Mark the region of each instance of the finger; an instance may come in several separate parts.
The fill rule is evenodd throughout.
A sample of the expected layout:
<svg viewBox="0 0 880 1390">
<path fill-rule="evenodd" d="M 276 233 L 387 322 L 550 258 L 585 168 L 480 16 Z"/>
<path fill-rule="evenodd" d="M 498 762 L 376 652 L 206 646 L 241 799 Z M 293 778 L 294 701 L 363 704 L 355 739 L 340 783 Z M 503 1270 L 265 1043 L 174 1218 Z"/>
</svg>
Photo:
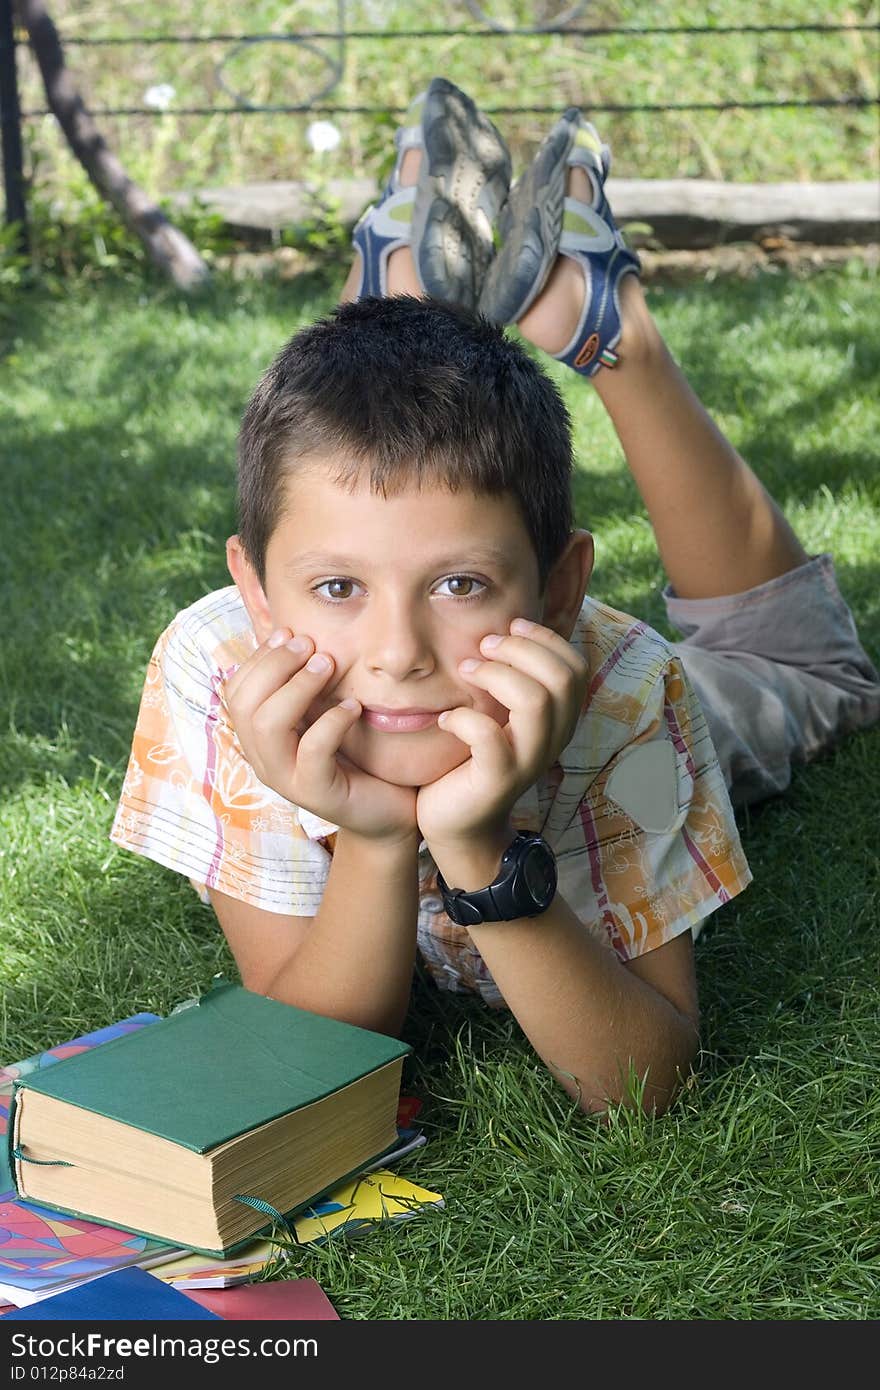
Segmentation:
<svg viewBox="0 0 880 1390">
<path fill-rule="evenodd" d="M 458 667 L 465 682 L 482 688 L 510 712 L 511 721 L 516 720 L 522 727 L 535 729 L 541 737 L 547 737 L 557 721 L 553 694 L 542 682 L 502 661 L 469 659 Z"/>
<path fill-rule="evenodd" d="M 250 719 L 258 708 L 299 670 L 303 668 L 315 651 L 311 637 L 301 634 L 278 647 L 261 649 L 227 682 L 225 694 L 227 706 L 246 719 Z"/>
<path fill-rule="evenodd" d="M 582 661 L 579 669 L 552 648 L 523 637 L 513 636 L 502 637 L 496 642 L 491 634 L 481 640 L 480 653 L 482 658 L 497 663 L 505 663 L 538 682 L 557 698 L 568 699 L 580 678 L 585 678 L 586 666 Z"/>
<path fill-rule="evenodd" d="M 570 737 L 586 698 L 589 670 L 583 658 L 554 633 L 541 629 L 551 641 L 546 643 L 517 635 L 506 636 L 488 634 L 481 642 L 481 656 L 490 662 L 507 664 L 529 676 L 549 691 L 554 707 L 554 738 L 562 738 L 565 743 Z"/>
<path fill-rule="evenodd" d="M 501 726 L 492 718 L 469 707 L 461 706 L 445 712 L 439 716 L 438 723 L 444 732 L 450 733 L 469 747 L 475 767 L 490 784 L 500 787 L 507 782 L 516 768 L 516 759 L 510 743 Z"/>
<path fill-rule="evenodd" d="M 347 732 L 356 724 L 362 713 L 362 706 L 357 700 L 347 699 L 324 713 L 317 719 L 300 739 L 296 761 L 296 777 L 297 793 L 307 801 L 314 800 L 316 804 L 347 795 L 349 790 L 349 779 L 336 757 Z"/>
<path fill-rule="evenodd" d="M 325 653 L 315 653 L 292 674 L 288 669 L 286 681 L 282 676 L 281 684 L 250 713 L 248 722 L 255 735 L 263 742 L 268 743 L 287 738 L 301 722 L 310 707 L 332 677 L 335 669 L 332 657 Z M 251 687 L 250 683 L 243 694 L 250 699 Z M 242 708 L 240 695 L 238 709 Z"/>
<path fill-rule="evenodd" d="M 460 670 L 464 679 L 481 687 L 509 711 L 509 738 L 521 769 L 543 769 L 570 740 L 577 721 L 580 701 L 572 685 L 573 677 L 569 674 L 560 693 L 554 694 L 538 681 L 501 662 L 482 661 L 470 672 Z"/>
<path fill-rule="evenodd" d="M 268 652 L 293 639 L 294 635 L 289 628 L 282 628 L 274 631 L 265 642 L 260 644 L 247 660 L 234 667 L 231 673 L 225 682 L 224 690 L 227 696 L 233 695 L 256 665 L 265 658 Z"/>
<path fill-rule="evenodd" d="M 505 642 L 524 640 L 535 644 L 541 649 L 552 653 L 569 667 L 576 676 L 586 676 L 587 667 L 583 659 L 570 642 L 550 628 L 529 620 L 518 618 L 510 623 L 510 636 L 504 636 Z"/>
</svg>

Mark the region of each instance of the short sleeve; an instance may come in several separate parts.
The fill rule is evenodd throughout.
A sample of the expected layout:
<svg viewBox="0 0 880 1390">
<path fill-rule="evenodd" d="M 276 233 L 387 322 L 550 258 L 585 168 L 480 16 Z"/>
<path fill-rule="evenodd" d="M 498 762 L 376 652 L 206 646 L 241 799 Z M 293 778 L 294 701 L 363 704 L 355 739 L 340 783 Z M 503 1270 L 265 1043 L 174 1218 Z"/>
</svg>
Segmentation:
<svg viewBox="0 0 880 1390">
<path fill-rule="evenodd" d="M 741 844 L 731 804 L 702 709 L 677 657 L 671 656 L 649 694 L 632 737 L 613 753 L 583 790 L 558 855 L 560 891 L 576 914 L 625 961 L 654 949 L 689 929 L 696 939 L 706 917 L 746 888 L 752 877 Z"/>
<path fill-rule="evenodd" d="M 183 625 L 175 621 L 159 639 L 149 662 L 127 769 L 110 836 L 114 843 L 186 875 L 203 896 L 209 887 L 268 911 L 291 915 L 313 915 L 319 908 L 332 856 L 326 846 L 304 834 L 296 807 L 260 782 L 241 751 L 224 706 L 223 689 L 230 671 L 219 666 Z"/>
</svg>

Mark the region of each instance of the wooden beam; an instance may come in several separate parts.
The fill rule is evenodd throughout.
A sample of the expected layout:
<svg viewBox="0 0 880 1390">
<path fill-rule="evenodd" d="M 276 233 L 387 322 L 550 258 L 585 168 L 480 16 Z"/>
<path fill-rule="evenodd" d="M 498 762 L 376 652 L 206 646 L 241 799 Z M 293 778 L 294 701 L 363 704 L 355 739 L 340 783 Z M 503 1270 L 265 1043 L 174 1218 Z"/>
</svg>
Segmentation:
<svg viewBox="0 0 880 1390">
<path fill-rule="evenodd" d="M 820 245 L 863 244 L 880 240 L 880 186 L 875 182 L 747 184 L 683 179 L 660 181 L 610 178 L 606 189 L 619 226 L 633 228 L 627 233 L 633 244 L 670 248 L 700 248 L 738 241 L 756 241 L 777 237 Z M 173 196 L 183 206 L 198 198 L 209 210 L 219 213 L 231 229 L 272 234 L 308 223 L 322 203 L 345 225 L 352 225 L 365 206 L 379 195 L 375 182 L 365 179 L 338 179 L 312 191 L 306 183 L 278 181 L 208 189 Z"/>
<path fill-rule="evenodd" d="M 875 182 L 844 182 L 749 184 L 682 179 L 663 181 L 609 179 L 606 192 L 619 224 L 643 223 L 650 227 L 653 239 L 664 247 L 699 248 L 735 241 L 757 241 L 778 237 L 821 245 L 860 244 L 880 239 L 880 185 Z"/>
</svg>

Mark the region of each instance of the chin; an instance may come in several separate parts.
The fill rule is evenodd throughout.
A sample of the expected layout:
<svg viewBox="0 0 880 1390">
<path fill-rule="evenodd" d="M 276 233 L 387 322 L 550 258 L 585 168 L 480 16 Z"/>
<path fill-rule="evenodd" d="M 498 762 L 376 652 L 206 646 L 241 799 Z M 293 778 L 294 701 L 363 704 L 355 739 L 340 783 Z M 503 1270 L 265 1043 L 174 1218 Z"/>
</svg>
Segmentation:
<svg viewBox="0 0 880 1390">
<path fill-rule="evenodd" d="M 470 755 L 469 749 L 451 735 L 433 730 L 417 734 L 389 734 L 357 729 L 343 741 L 342 752 L 361 770 L 390 784 L 405 787 L 420 787 L 436 781 L 466 761 Z"/>
</svg>

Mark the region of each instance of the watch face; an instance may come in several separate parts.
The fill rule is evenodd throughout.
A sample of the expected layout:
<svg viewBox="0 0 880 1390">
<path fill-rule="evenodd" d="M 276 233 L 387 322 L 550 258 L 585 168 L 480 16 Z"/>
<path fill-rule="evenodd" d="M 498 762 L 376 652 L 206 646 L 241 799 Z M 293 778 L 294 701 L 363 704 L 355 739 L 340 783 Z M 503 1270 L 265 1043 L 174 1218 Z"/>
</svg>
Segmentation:
<svg viewBox="0 0 880 1390">
<path fill-rule="evenodd" d="M 522 867 L 523 874 L 527 888 L 536 902 L 543 904 L 555 893 L 557 878 L 555 860 L 541 845 L 532 848 L 525 858 Z"/>
</svg>

